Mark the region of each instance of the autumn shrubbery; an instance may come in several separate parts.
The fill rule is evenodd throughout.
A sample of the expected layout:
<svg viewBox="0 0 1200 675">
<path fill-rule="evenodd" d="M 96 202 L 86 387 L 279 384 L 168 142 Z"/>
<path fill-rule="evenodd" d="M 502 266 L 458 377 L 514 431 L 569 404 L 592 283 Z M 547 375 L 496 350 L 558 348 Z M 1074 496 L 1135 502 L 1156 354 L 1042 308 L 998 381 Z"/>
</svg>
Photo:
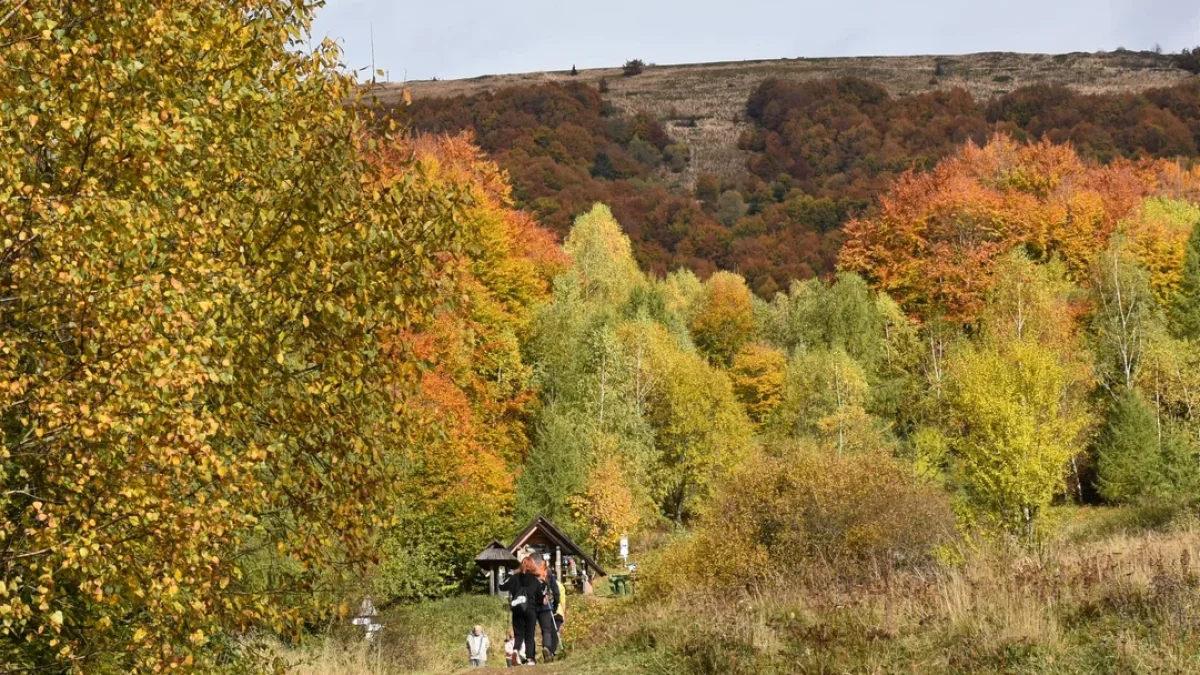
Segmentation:
<svg viewBox="0 0 1200 675">
<path fill-rule="evenodd" d="M 720 589 L 759 587 L 781 583 L 837 581 L 848 582 L 885 578 L 897 570 L 920 568 L 932 563 L 939 548 L 955 541 L 955 522 L 945 493 L 916 479 L 909 468 L 883 452 L 840 455 L 797 442 L 780 446 L 775 452 L 760 454 L 726 483 L 714 499 L 696 533 L 672 544 L 655 562 L 648 573 L 650 587 L 661 592 L 705 593 Z"/>
</svg>

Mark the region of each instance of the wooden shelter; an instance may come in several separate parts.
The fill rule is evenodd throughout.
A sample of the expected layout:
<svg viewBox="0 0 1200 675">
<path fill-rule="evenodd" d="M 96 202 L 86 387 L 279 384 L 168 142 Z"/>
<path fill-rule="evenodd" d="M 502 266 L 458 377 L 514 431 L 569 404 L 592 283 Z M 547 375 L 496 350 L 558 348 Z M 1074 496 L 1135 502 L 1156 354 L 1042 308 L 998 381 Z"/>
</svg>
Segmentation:
<svg viewBox="0 0 1200 675">
<path fill-rule="evenodd" d="M 531 553 L 535 552 L 549 555 L 557 576 L 562 579 L 563 556 L 569 556 L 577 561 L 581 572 L 589 578 L 596 576 L 607 576 L 606 572 L 585 551 L 542 515 L 539 515 L 516 537 L 508 549 L 514 556 L 521 557 L 523 553 Z"/>
<path fill-rule="evenodd" d="M 511 551 L 498 541 L 494 541 L 484 549 L 475 559 L 476 564 L 488 572 L 489 580 L 489 592 L 493 595 L 499 595 L 499 586 L 502 582 L 505 571 L 509 569 L 515 569 L 519 564 L 519 560 Z"/>
</svg>

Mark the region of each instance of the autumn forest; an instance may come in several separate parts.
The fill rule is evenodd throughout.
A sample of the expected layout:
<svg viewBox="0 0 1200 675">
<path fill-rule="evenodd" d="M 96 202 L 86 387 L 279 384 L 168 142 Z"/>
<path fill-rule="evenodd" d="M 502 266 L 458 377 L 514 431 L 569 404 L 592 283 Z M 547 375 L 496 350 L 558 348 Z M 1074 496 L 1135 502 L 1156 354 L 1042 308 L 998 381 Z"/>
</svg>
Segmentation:
<svg viewBox="0 0 1200 675">
<path fill-rule="evenodd" d="M 634 597 L 572 596 L 566 657 L 546 672 L 753 673 L 820 672 L 1195 672 L 1200 669 L 1200 269 L 1200 77 L 1166 87 L 1098 93 L 1039 83 L 983 100 L 958 87 L 902 96 L 864 77 L 764 78 L 745 94 L 736 146 L 745 161 L 723 175 L 695 171 L 677 120 L 613 105 L 605 81 L 552 82 L 457 96 L 388 98 L 347 72 L 336 44 L 308 45 L 314 8 L 299 2 L 198 0 L 171 12 L 148 0 L 18 3 L 0 21 L 0 431 L 0 673 L 449 673 L 465 667 L 460 641 L 472 624 L 485 624 L 498 648 L 509 625 L 506 603 L 487 597 L 475 555 L 542 514 L 615 570 L 620 537 L 629 536 L 640 566 Z M 369 644 L 349 621 L 364 596 L 376 599 L 385 629 Z"/>
</svg>

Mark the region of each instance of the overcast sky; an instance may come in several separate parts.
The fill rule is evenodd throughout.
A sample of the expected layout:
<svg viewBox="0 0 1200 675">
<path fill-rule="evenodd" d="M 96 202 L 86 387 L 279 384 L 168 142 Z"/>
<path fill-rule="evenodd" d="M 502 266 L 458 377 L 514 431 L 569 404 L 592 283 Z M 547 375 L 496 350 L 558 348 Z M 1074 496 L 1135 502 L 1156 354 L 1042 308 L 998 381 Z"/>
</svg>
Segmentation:
<svg viewBox="0 0 1200 675">
<path fill-rule="evenodd" d="M 800 0 L 791 2 L 760 0 L 617 0 L 572 2 L 565 0 L 329 0 L 316 16 L 314 38 L 331 37 L 341 42 L 348 67 L 370 67 L 372 26 L 376 67 L 390 71 L 390 79 L 458 78 L 489 74 L 616 66 L 631 58 L 662 64 L 793 57 L 869 55 L 956 54 L 984 51 L 1052 52 L 1163 48 L 1169 52 L 1200 44 L 1200 0 Z"/>
</svg>

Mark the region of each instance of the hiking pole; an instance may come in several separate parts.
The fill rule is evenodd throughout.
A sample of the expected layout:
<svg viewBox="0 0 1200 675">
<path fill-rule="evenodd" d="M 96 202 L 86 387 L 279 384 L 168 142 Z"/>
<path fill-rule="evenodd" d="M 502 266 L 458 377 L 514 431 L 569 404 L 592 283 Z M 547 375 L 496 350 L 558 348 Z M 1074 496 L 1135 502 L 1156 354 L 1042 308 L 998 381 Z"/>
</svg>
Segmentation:
<svg viewBox="0 0 1200 675">
<path fill-rule="evenodd" d="M 552 623 L 554 624 L 557 643 L 557 653 L 553 656 L 557 660 L 559 652 L 565 656 L 565 645 L 563 641 L 559 622 L 556 620 L 556 615 L 552 613 L 551 616 Z"/>
</svg>

